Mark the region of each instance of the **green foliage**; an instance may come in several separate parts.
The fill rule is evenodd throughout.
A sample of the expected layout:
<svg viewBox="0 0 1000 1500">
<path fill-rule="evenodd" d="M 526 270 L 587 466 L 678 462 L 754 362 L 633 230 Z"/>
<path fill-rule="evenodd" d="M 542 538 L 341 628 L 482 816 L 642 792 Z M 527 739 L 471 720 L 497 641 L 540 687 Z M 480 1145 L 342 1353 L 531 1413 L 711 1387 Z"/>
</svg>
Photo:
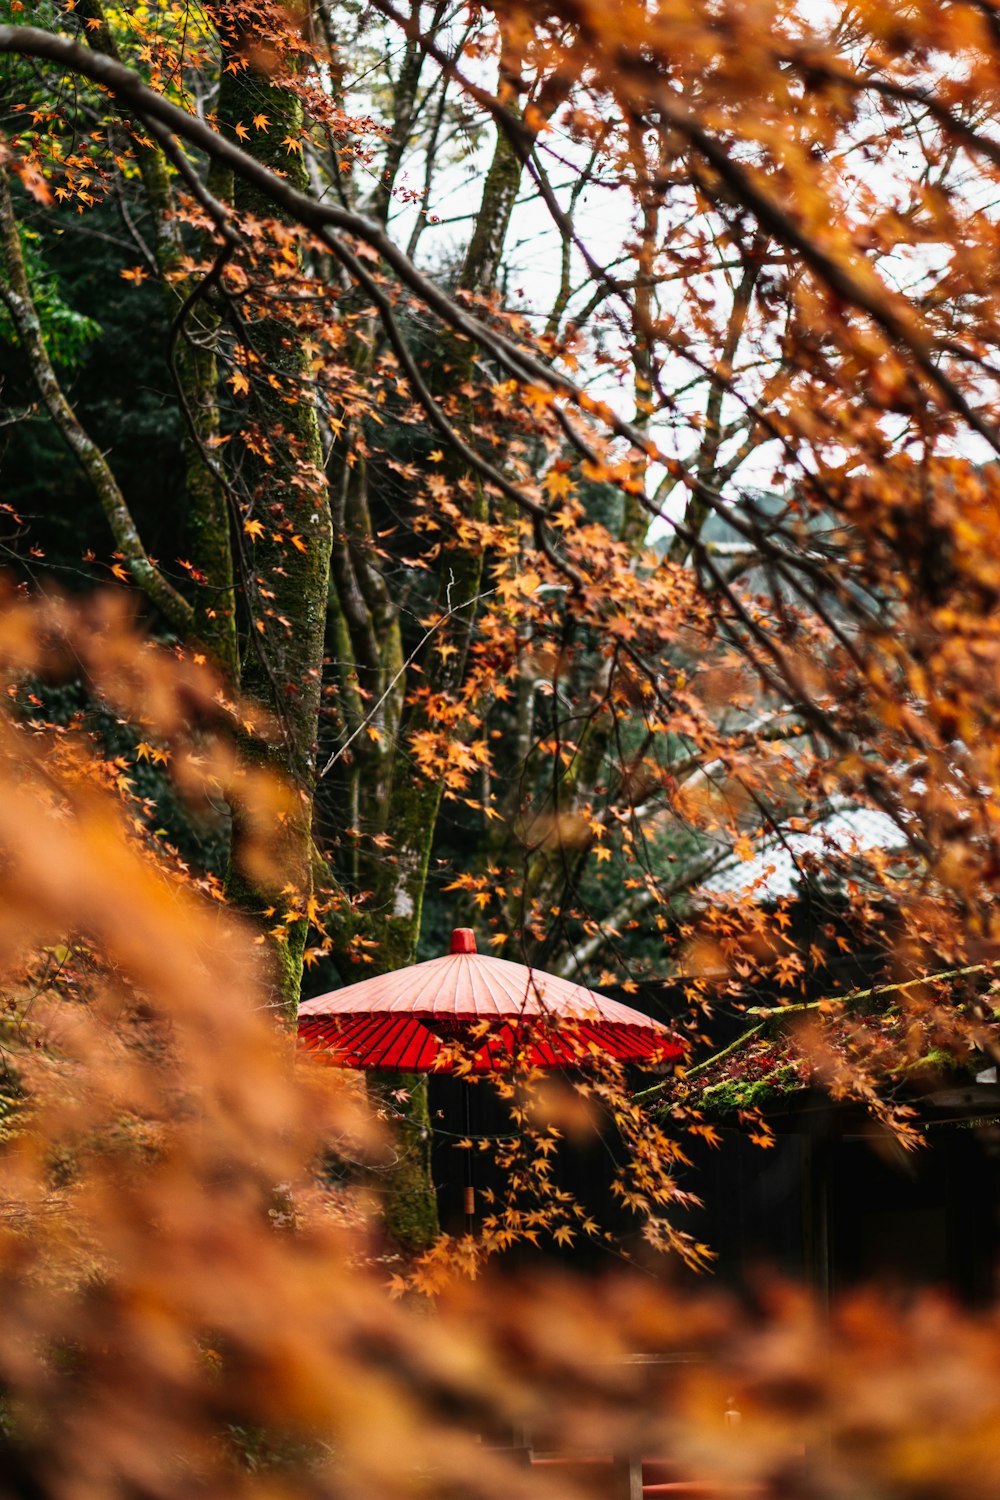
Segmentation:
<svg viewBox="0 0 1000 1500">
<path fill-rule="evenodd" d="M 126 240 L 116 211 L 106 204 L 91 209 L 86 217 L 87 239 L 65 231 L 66 211 L 44 210 L 22 196 L 18 206 L 27 230 L 26 251 L 44 242 L 44 280 L 39 282 L 32 271 L 36 299 L 50 286 L 88 334 L 75 364 L 59 367 L 66 392 L 86 430 L 105 453 L 151 551 L 172 572 L 174 559 L 183 553 L 184 492 L 181 428 L 165 354 L 167 331 L 160 288 L 151 281 L 137 286 L 122 280 L 121 270 L 136 261 L 136 248 Z M 38 402 L 37 390 L 21 354 L 11 341 L 0 338 L 0 377 L 5 405 L 16 410 L 35 409 L 35 416 L 10 427 L 0 469 L 4 500 L 13 505 L 30 525 L 30 540 L 44 552 L 44 567 L 56 570 L 62 584 L 76 590 L 108 582 L 106 563 L 112 548 L 108 527 L 84 473 L 67 455 L 65 444 Z M 129 209 L 140 234 L 150 233 L 140 200 Z M 82 553 L 90 549 L 100 561 L 86 573 L 80 566 Z"/>
<path fill-rule="evenodd" d="M 20 230 L 23 253 L 35 303 L 49 355 L 54 365 L 68 371 L 79 369 L 92 343 L 101 336 L 102 330 L 98 321 L 73 307 L 66 299 L 60 278 L 48 264 L 41 250 L 41 235 L 36 231 L 22 225 Z M 0 339 L 16 345 L 17 337 L 8 312 L 0 305 Z"/>
</svg>

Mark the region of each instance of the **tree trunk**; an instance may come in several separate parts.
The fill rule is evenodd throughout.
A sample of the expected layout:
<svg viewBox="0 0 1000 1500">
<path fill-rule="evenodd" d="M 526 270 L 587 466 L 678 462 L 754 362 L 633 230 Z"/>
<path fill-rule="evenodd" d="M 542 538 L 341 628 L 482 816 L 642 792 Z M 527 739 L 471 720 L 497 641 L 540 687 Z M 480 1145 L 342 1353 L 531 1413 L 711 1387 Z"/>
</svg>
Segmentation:
<svg viewBox="0 0 1000 1500">
<path fill-rule="evenodd" d="M 244 653 L 240 683 L 245 694 L 269 707 L 281 727 L 283 743 L 256 742 L 252 754 L 280 774 L 291 774 L 296 800 L 283 829 L 279 874 L 273 883 L 255 876 L 240 857 L 248 832 L 234 816 L 233 850 L 227 886 L 229 897 L 262 925 L 272 953 L 274 1002 L 291 1024 L 295 1018 L 300 991 L 313 865 L 312 816 L 331 546 L 330 501 L 323 470 L 318 413 L 308 383 L 308 362 L 297 327 L 271 307 L 252 324 L 252 346 L 268 376 L 253 379 L 249 401 L 252 425 L 270 436 L 269 462 L 248 443 L 244 449 L 241 477 L 249 498 L 248 516 L 262 524 L 248 561 L 255 595 L 250 601 L 252 644 Z M 223 30 L 223 70 L 218 109 L 221 129 L 236 138 L 235 126 L 264 115 L 269 125 L 251 132 L 247 145 L 263 163 L 286 174 L 300 191 L 309 187 L 301 156 L 282 142 L 299 140 L 304 116 L 297 96 L 253 65 L 253 50 L 237 28 Z M 240 181 L 213 185 L 229 194 L 238 215 L 273 221 L 273 206 L 255 190 Z M 301 255 L 292 242 L 282 245 L 284 255 L 295 254 L 301 271 Z"/>
</svg>

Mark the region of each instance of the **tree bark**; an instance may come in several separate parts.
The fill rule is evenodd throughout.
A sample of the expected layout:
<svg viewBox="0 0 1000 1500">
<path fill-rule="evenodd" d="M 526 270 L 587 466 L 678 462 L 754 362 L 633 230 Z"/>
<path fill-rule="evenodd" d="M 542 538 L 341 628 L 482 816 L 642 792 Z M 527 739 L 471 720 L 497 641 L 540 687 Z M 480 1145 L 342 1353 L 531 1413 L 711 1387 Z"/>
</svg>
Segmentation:
<svg viewBox="0 0 1000 1500">
<path fill-rule="evenodd" d="M 227 891 L 230 898 L 263 926 L 273 960 L 273 1002 L 292 1025 L 300 992 L 313 867 L 313 802 L 331 546 L 330 498 L 323 472 L 318 414 L 308 381 L 307 357 L 293 322 L 271 309 L 252 324 L 253 348 L 273 378 L 253 381 L 250 398 L 252 420 L 271 437 L 270 464 L 247 445 L 241 470 L 252 515 L 264 524 L 250 562 L 256 586 L 264 585 L 271 596 L 252 621 L 253 644 L 244 654 L 240 684 L 245 694 L 266 705 L 282 727 L 283 743 L 255 742 L 251 753 L 281 776 L 291 774 L 297 797 L 284 829 L 277 883 L 261 882 L 242 857 L 248 833 L 236 814 Z M 222 11 L 223 68 L 218 107 L 220 130 L 236 140 L 235 125 L 265 115 L 269 128 L 252 132 L 248 146 L 263 164 L 280 170 L 302 192 L 309 186 L 301 155 L 281 145 L 302 135 L 303 113 L 299 99 L 240 52 L 247 39 Z M 215 179 L 214 189 L 229 196 L 237 214 L 264 221 L 275 219 L 273 204 L 241 179 L 227 183 Z"/>
</svg>

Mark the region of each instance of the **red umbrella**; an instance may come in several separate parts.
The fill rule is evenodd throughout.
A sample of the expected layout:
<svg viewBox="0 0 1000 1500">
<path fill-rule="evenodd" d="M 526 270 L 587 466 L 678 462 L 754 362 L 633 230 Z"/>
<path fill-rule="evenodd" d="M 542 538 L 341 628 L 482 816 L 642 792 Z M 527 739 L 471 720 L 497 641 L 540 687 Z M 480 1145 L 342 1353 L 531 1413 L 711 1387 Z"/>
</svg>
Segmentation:
<svg viewBox="0 0 1000 1500">
<path fill-rule="evenodd" d="M 577 1067 L 595 1054 L 649 1066 L 679 1058 L 686 1049 L 668 1029 L 641 1013 L 557 976 L 478 952 L 471 928 L 454 929 L 448 955 L 362 981 L 303 1003 L 299 1012 L 299 1040 L 306 1049 L 327 1054 L 331 1062 L 345 1068 L 451 1072 L 458 1057 L 476 1073 L 502 1071 L 516 1061 L 545 1068 Z M 467 1230 L 472 1233 L 475 1199 L 471 1150 L 467 1159 L 465 1209 Z M 465 1132 L 471 1138 L 469 1087 L 465 1091 Z"/>
<path fill-rule="evenodd" d="M 576 1066 L 596 1054 L 648 1066 L 679 1058 L 686 1049 L 673 1033 L 649 1017 L 571 981 L 477 951 L 472 929 L 460 928 L 453 931 L 449 955 L 370 978 L 302 1003 L 299 1014 L 299 1038 L 305 1049 L 330 1053 L 332 1061 L 346 1068 L 412 1071 L 452 1071 L 458 1049 L 476 1073 L 508 1068 L 515 1055 L 522 1063 L 549 1068 Z"/>
</svg>

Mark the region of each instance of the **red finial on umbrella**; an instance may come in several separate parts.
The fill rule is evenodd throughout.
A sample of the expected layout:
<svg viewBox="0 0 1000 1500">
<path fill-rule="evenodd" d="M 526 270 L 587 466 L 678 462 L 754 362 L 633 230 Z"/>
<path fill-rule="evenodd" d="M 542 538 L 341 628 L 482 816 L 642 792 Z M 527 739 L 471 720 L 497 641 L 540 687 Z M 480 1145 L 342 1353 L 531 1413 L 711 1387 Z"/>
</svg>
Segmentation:
<svg viewBox="0 0 1000 1500">
<path fill-rule="evenodd" d="M 476 940 L 473 929 L 468 928 L 455 928 L 452 933 L 449 954 L 475 954 L 477 950 Z"/>
</svg>

